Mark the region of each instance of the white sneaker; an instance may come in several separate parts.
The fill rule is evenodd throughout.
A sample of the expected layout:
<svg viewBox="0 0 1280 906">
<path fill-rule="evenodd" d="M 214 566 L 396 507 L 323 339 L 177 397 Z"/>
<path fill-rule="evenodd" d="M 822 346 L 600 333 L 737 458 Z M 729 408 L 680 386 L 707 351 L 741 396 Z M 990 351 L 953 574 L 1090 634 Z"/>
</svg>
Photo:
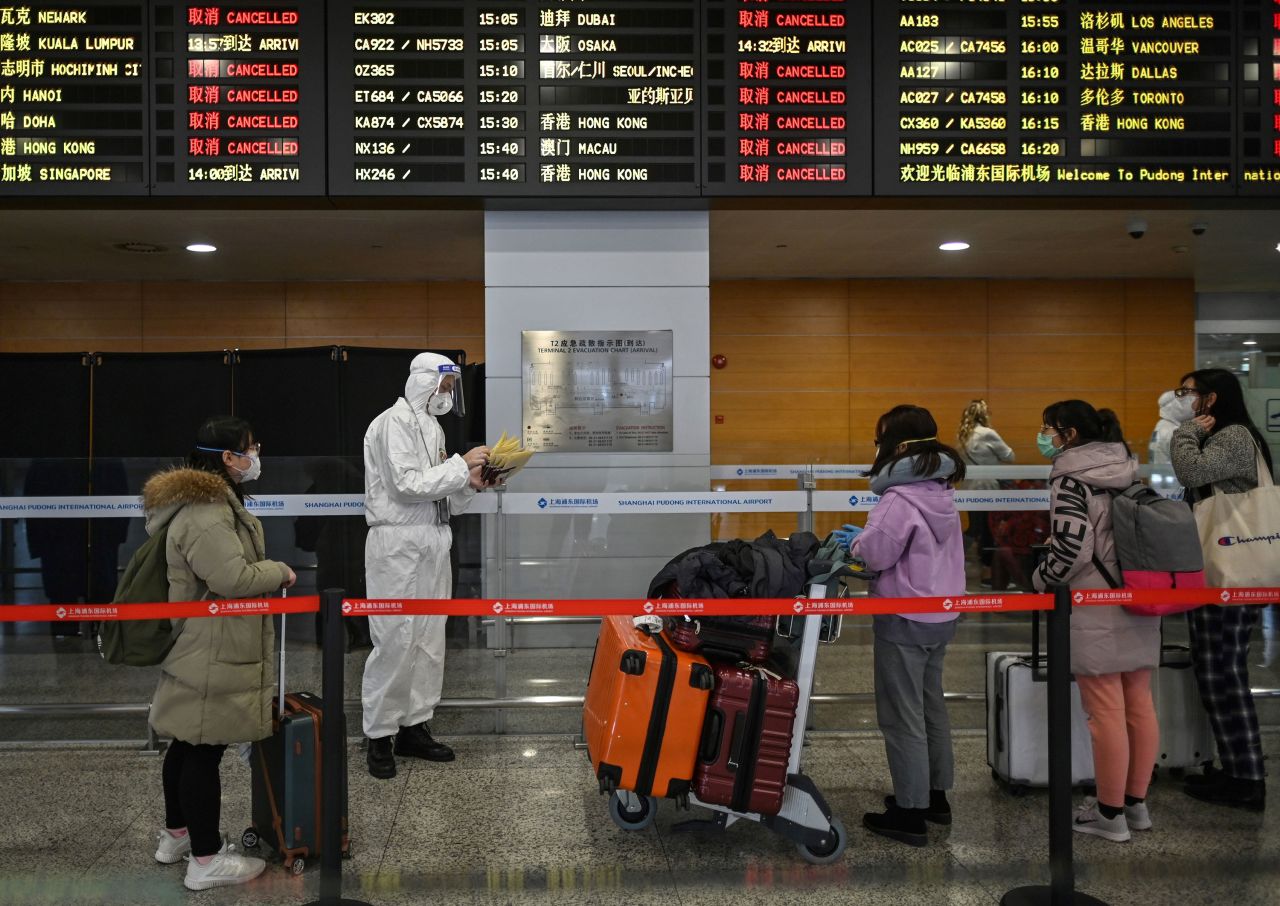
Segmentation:
<svg viewBox="0 0 1280 906">
<path fill-rule="evenodd" d="M 174 864 L 189 856 L 191 849 L 190 834 L 185 834 L 180 837 L 176 837 L 169 833 L 167 829 L 162 829 L 157 836 L 157 848 L 154 856 L 157 862 L 164 864 Z"/>
<path fill-rule="evenodd" d="M 1077 812 L 1073 824 L 1073 831 L 1098 836 L 1114 842 L 1128 842 L 1131 837 L 1124 812 L 1110 819 L 1103 816 L 1098 807 L 1096 799 L 1089 797 Z"/>
<path fill-rule="evenodd" d="M 266 867 L 265 861 L 261 859 L 242 855 L 236 852 L 234 845 L 224 841 L 222 848 L 207 864 L 201 865 L 194 856 L 189 860 L 184 883 L 189 890 L 201 890 L 244 883 L 258 877 Z"/>
<path fill-rule="evenodd" d="M 1148 831 L 1152 829 L 1153 825 L 1148 809 L 1147 804 L 1143 802 L 1130 806 L 1125 806 L 1124 814 L 1129 830 Z"/>
</svg>

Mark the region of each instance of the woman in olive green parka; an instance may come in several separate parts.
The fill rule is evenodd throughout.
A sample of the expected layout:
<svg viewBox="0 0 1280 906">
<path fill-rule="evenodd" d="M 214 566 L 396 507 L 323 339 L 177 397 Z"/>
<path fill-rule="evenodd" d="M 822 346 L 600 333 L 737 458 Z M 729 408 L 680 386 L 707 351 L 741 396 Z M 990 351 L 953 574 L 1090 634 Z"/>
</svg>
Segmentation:
<svg viewBox="0 0 1280 906">
<path fill-rule="evenodd" d="M 157 734 L 173 738 L 163 765 L 166 819 L 155 858 L 170 865 L 190 854 L 184 885 L 195 890 L 241 883 L 259 875 L 265 863 L 230 851 L 219 831 L 221 789 L 218 765 L 228 744 L 261 740 L 272 733 L 271 704 L 275 689 L 273 673 L 274 632 L 271 616 L 235 616 L 174 621 L 174 645 L 164 660 L 149 719 Z M 142 494 L 148 534 L 167 528 L 166 551 L 170 601 L 259 597 L 294 584 L 295 574 L 286 564 L 266 559 L 262 525 L 244 506 L 241 482 L 256 480 L 262 468 L 249 424 L 230 416 L 209 419 L 197 433 L 197 444 L 184 467 L 159 472 L 148 480 Z"/>
</svg>

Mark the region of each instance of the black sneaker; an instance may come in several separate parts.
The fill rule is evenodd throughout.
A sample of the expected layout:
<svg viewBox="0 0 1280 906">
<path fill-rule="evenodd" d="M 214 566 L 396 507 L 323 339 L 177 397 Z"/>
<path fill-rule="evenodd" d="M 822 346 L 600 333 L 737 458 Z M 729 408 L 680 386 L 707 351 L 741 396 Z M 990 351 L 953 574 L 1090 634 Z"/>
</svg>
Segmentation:
<svg viewBox="0 0 1280 906">
<path fill-rule="evenodd" d="M 414 726 L 400 729 L 395 738 L 394 749 L 395 754 L 404 757 L 414 757 L 435 762 L 452 762 L 455 758 L 454 751 L 448 746 L 433 739 L 428 726 L 425 722 Z"/>
<path fill-rule="evenodd" d="M 1223 784 L 1227 775 L 1220 769 L 1210 764 L 1205 766 L 1201 774 L 1193 774 L 1185 776 L 1184 783 L 1186 787 L 1196 787 L 1219 786 Z"/>
<path fill-rule="evenodd" d="M 1192 797 L 1205 802 L 1256 812 L 1263 812 L 1265 808 L 1265 781 L 1240 779 L 1223 774 L 1220 783 L 1184 787 L 1185 792 Z"/>
<path fill-rule="evenodd" d="M 863 819 L 864 827 L 876 834 L 913 846 L 922 847 L 927 846 L 927 836 L 924 809 L 905 809 L 894 806 L 883 813 L 865 813 Z"/>
<path fill-rule="evenodd" d="M 952 825 L 952 812 L 944 791 L 931 791 L 930 798 L 930 807 L 922 810 L 924 819 L 928 822 L 939 825 Z M 895 796 L 891 795 L 885 797 L 884 802 L 886 809 L 896 809 L 897 805 Z"/>
<path fill-rule="evenodd" d="M 393 752 L 393 738 L 389 736 L 376 739 L 369 739 L 368 743 L 367 762 L 370 774 L 377 779 L 390 779 L 395 777 L 397 771 L 395 758 Z"/>
</svg>

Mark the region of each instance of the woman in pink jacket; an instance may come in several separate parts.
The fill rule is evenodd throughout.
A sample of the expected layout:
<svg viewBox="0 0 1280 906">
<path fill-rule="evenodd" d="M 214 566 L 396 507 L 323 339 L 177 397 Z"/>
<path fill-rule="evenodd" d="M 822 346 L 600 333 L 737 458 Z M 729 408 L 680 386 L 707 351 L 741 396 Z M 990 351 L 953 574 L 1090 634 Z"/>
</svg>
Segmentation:
<svg viewBox="0 0 1280 906">
<path fill-rule="evenodd" d="M 1070 630 L 1070 666 L 1078 685 L 1091 736 L 1098 796 L 1086 800 L 1074 819 L 1074 831 L 1121 843 L 1131 838 L 1131 830 L 1151 830 L 1152 822 L 1144 800 L 1158 753 L 1159 733 L 1151 693 L 1151 673 L 1158 665 L 1160 649 L 1160 618 L 1136 615 L 1119 606 L 1092 606 L 1073 609 Z M 1120 576 L 1113 531 L 1109 491 L 1122 491 L 1137 479 L 1137 465 L 1122 437 L 1115 415 L 1078 399 L 1051 404 L 1043 413 L 1044 424 L 1036 441 L 1042 453 L 1053 461 L 1050 483 L 1051 536 L 1049 553 L 1033 575 L 1033 584 L 1040 592 L 1058 584 L 1082 589 L 1110 587 L 1103 573 Z"/>
<path fill-rule="evenodd" d="M 962 456 L 937 440 L 937 423 L 925 408 L 899 405 L 878 419 L 876 431 L 877 456 L 871 470 L 871 490 L 882 497 L 869 516 L 865 529 L 851 540 L 850 553 L 877 574 L 870 591 L 876 597 L 923 597 L 963 595 L 966 589 L 962 527 L 954 502 L 954 484 L 965 476 Z M 950 723 L 943 695 L 942 669 L 947 643 L 955 636 L 955 613 L 874 616 L 874 669 L 877 718 L 884 737 L 894 793 L 885 799 L 886 811 L 864 815 L 863 825 L 873 832 L 917 847 L 927 844 L 926 823 L 951 824 L 951 810 L 945 792 L 953 786 L 954 762 Z"/>
</svg>

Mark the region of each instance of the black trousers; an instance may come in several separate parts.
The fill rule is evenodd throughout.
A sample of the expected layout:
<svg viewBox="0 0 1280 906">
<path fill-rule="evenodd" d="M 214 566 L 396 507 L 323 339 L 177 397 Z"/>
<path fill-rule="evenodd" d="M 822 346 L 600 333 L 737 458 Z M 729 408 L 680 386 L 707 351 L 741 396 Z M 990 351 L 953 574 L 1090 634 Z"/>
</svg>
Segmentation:
<svg viewBox="0 0 1280 906">
<path fill-rule="evenodd" d="M 221 849 L 220 816 L 221 790 L 219 765 L 227 745 L 192 744 L 176 740 L 169 747 L 163 764 L 162 773 L 166 813 L 166 827 L 170 829 L 187 828 L 191 840 L 193 856 L 212 856 Z"/>
</svg>

